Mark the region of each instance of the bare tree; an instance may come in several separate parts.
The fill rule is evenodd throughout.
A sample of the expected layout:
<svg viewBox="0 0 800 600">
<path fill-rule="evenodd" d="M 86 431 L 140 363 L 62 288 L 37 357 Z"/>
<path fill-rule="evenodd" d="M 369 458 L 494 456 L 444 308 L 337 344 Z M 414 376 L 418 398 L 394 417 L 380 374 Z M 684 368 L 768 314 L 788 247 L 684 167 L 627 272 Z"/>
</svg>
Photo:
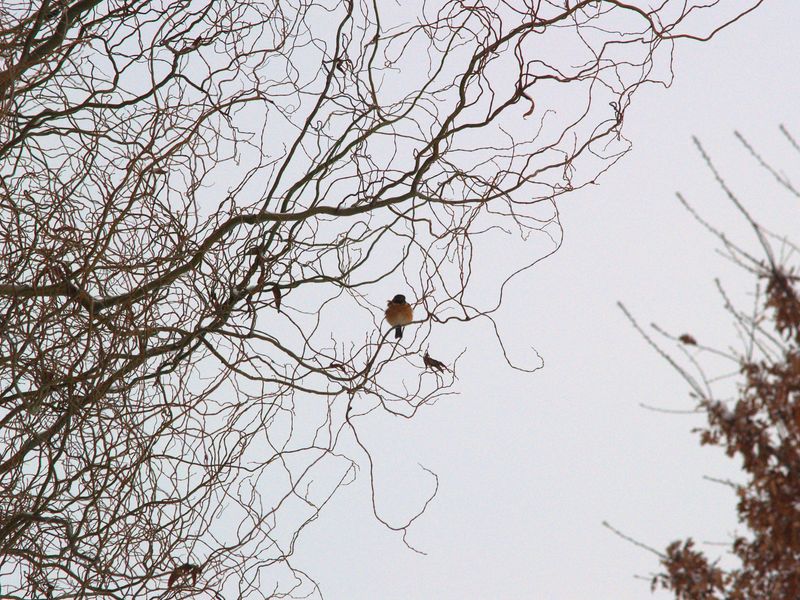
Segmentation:
<svg viewBox="0 0 800 600">
<path fill-rule="evenodd" d="M 800 279 L 798 272 L 800 249 L 789 237 L 775 234 L 758 222 L 719 171 L 698 141 L 694 142 L 720 188 L 753 230 L 760 252 L 752 252 L 701 217 L 680 193 L 678 197 L 695 218 L 722 243 L 725 255 L 755 280 L 754 307 L 739 309 L 717 281 L 725 309 L 732 317 L 741 348 L 718 349 L 689 333 L 670 335 L 656 327 L 658 332 L 682 348 L 684 361 L 672 356 L 656 344 L 653 337 L 644 334 L 689 383 L 698 411 L 707 416 L 707 425 L 699 430 L 701 444 L 722 447 L 729 457 L 741 459 L 743 481 L 714 480 L 730 487 L 735 498 L 738 518 L 743 527 L 724 548 L 735 559 L 729 568 L 722 567 L 719 557 L 710 558 L 691 538 L 671 543 L 664 552 L 657 552 L 664 570 L 653 578 L 652 587 L 671 590 L 679 600 L 786 600 L 800 597 L 800 406 Z M 737 140 L 793 201 L 800 199 L 800 193 L 785 174 L 767 162 L 742 134 L 736 133 Z M 800 145 L 783 125 L 780 129 L 791 150 L 800 154 Z M 709 358 L 724 364 L 716 366 L 729 376 L 716 376 L 708 371 Z M 733 366 L 736 383 L 732 389 L 728 384 Z"/>
<path fill-rule="evenodd" d="M 403 535 L 427 503 L 402 523 L 385 519 L 375 501 L 372 458 L 360 435 L 363 415 L 377 410 L 410 419 L 425 405 L 452 391 L 454 358 L 427 354 L 431 330 L 448 322 L 493 318 L 507 280 L 557 249 L 561 241 L 557 197 L 593 182 L 630 147 L 622 134 L 624 114 L 640 85 L 671 82 L 673 44 L 680 39 L 705 40 L 760 4 L 760 0 L 725 16 L 721 2 L 664 2 L 656 8 L 620 1 L 470 3 L 448 0 L 408 6 L 380 1 L 114 0 L 6 1 L 0 7 L 0 577 L 6 597 L 304 597 L 318 592 L 314 581 L 290 562 L 298 534 L 363 466 L 372 486 L 375 518 Z M 535 257 L 509 257 L 493 298 L 480 302 L 469 295 L 477 248 L 511 235 L 543 239 L 547 248 Z M 388 339 L 380 305 L 399 290 L 415 301 L 415 324 L 399 344 Z M 695 17 L 712 13 L 713 26 L 703 33 L 691 28 Z M 438 480 L 430 472 L 421 481 L 434 495 Z"/>
</svg>

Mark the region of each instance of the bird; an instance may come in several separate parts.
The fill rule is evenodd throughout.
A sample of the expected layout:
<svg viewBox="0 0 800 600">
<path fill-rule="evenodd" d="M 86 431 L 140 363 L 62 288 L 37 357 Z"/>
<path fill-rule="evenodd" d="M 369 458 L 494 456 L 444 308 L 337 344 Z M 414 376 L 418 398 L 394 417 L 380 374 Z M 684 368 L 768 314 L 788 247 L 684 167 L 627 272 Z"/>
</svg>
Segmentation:
<svg viewBox="0 0 800 600">
<path fill-rule="evenodd" d="M 396 294 L 392 300 L 388 301 L 388 305 L 385 314 L 386 320 L 394 329 L 396 340 L 402 339 L 403 327 L 413 321 L 413 311 L 411 305 L 406 302 L 405 296 L 401 294 Z"/>
</svg>

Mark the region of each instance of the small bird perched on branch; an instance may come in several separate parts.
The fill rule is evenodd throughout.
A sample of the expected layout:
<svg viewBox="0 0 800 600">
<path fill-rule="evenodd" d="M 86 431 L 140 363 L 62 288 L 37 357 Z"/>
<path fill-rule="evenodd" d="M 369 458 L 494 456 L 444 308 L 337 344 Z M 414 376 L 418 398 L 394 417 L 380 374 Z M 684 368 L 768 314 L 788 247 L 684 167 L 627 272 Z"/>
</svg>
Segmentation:
<svg viewBox="0 0 800 600">
<path fill-rule="evenodd" d="M 404 326 L 413 321 L 413 311 L 411 305 L 407 303 L 404 295 L 399 294 L 389 301 L 385 314 L 386 321 L 394 328 L 395 334 L 395 338 L 399 340 L 402 336 Z"/>
</svg>

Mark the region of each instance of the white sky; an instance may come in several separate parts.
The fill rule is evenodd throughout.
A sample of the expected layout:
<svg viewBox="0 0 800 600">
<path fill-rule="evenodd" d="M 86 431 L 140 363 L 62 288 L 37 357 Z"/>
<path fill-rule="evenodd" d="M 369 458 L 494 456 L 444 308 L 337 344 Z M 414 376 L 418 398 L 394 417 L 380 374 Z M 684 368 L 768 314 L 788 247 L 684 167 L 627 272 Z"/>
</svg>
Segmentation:
<svg viewBox="0 0 800 600">
<path fill-rule="evenodd" d="M 430 479 L 417 467 L 418 462 L 440 474 L 439 495 L 412 528 L 408 540 L 429 554 L 416 555 L 372 517 L 365 476 L 339 491 L 317 521 L 304 530 L 292 564 L 314 576 L 330 600 L 519 598 L 552 600 L 648 598 L 649 583 L 633 577 L 658 570 L 656 557 L 617 538 L 600 524 L 604 519 L 639 540 L 662 550 L 671 540 L 691 536 L 700 541 L 726 542 L 735 528 L 734 499 L 728 488 L 702 480 L 703 475 L 726 478 L 735 474 L 734 465 L 714 449 L 700 448 L 690 429 L 704 422 L 697 416 L 671 415 L 644 410 L 639 403 L 674 409 L 692 408 L 686 384 L 636 335 L 614 303 L 621 299 L 644 324 L 655 321 L 676 335 L 687 331 L 714 346 L 736 342 L 712 280 L 718 275 L 733 293 L 750 290 L 750 280 L 713 252 L 718 245 L 679 206 L 673 192 L 681 190 L 702 214 L 744 244 L 751 245 L 752 237 L 711 180 L 690 140 L 695 133 L 756 215 L 788 236 L 800 237 L 797 200 L 783 194 L 747 156 L 732 134 L 737 128 L 779 166 L 791 173 L 800 159 L 781 140 L 776 127 L 782 122 L 800 138 L 800 72 L 798 68 L 800 4 L 773 0 L 707 44 L 685 43 L 677 47 L 673 88 L 640 90 L 626 116 L 625 132 L 635 149 L 593 188 L 563 198 L 560 206 L 567 239 L 560 251 L 512 284 L 499 324 L 522 344 L 512 350 L 522 359 L 525 346 L 534 346 L 547 362 L 545 368 L 530 376 L 515 372 L 498 360 L 499 350 L 481 325 L 453 330 L 452 349 L 468 348 L 459 371 L 459 395 L 442 400 L 411 420 L 377 421 L 368 441 L 378 462 L 378 502 L 399 519 L 418 509 L 418 501 L 429 492 Z M 442 346 L 436 357 L 448 361 L 451 348 Z"/>
</svg>

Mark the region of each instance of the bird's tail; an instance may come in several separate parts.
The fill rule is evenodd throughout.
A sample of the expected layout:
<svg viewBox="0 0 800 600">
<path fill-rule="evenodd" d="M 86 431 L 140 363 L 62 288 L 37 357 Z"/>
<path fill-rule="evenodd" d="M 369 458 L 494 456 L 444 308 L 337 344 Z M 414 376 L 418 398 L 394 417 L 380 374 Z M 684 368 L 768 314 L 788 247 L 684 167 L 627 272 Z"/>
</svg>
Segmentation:
<svg viewBox="0 0 800 600">
<path fill-rule="evenodd" d="M 400 339 L 402 338 L 403 328 L 402 326 L 398 326 L 394 328 L 395 334 L 395 339 L 399 340 Z"/>
</svg>

